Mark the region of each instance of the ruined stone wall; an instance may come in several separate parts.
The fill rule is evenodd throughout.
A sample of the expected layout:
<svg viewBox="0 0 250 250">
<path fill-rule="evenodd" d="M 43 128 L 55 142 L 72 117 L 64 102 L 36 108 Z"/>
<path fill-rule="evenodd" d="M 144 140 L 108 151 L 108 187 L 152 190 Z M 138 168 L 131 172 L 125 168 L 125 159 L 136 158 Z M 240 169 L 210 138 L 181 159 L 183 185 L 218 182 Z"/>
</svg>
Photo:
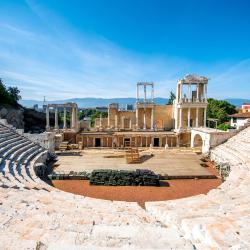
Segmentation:
<svg viewBox="0 0 250 250">
<path fill-rule="evenodd" d="M 159 120 L 162 120 L 163 122 L 164 127 L 169 130 L 173 128 L 173 106 L 171 105 L 156 105 L 154 108 L 154 119 L 156 123 L 158 119 Z"/>
</svg>

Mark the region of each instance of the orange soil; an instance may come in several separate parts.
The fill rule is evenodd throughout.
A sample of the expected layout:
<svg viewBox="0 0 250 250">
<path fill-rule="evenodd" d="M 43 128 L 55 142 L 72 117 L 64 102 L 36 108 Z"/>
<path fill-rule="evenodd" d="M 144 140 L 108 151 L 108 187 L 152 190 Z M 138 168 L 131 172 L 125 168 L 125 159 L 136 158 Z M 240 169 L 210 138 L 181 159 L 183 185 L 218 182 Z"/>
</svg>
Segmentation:
<svg viewBox="0 0 250 250">
<path fill-rule="evenodd" d="M 129 186 L 95 186 L 89 185 L 89 181 L 83 180 L 53 180 L 51 184 L 57 188 L 64 191 L 89 197 L 110 200 L 136 202 L 143 207 L 144 207 L 145 202 L 152 201 L 156 201 L 177 199 L 191 196 L 201 194 L 206 194 L 208 191 L 217 187 L 221 184 L 221 179 L 187 179 L 185 180 L 168 180 L 169 186 L 167 186 L 165 180 L 160 187 Z M 208 163 L 208 170 L 212 173 L 217 175 L 216 171 L 213 167 L 211 163 Z"/>
</svg>

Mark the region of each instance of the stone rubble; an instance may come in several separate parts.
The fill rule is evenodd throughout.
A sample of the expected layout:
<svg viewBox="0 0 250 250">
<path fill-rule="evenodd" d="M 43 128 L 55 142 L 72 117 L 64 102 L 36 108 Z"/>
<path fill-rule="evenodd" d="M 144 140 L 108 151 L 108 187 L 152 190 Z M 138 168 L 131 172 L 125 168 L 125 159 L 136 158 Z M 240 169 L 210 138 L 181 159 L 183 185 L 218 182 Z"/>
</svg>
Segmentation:
<svg viewBox="0 0 250 250">
<path fill-rule="evenodd" d="M 45 159 L 47 151 L 38 145 L 19 135 L 6 126 L 0 125 L 0 249 L 122 249 L 237 249 L 250 249 L 250 161 L 250 126 L 223 144 L 211 150 L 211 157 L 216 163 L 230 164 L 231 172 L 226 181 L 221 186 L 205 195 L 200 195 L 172 201 L 152 202 L 147 202 L 145 210 L 135 203 L 128 202 L 100 200 L 76 195 L 60 191 L 48 185 L 36 176 L 34 170 L 35 165 Z"/>
</svg>

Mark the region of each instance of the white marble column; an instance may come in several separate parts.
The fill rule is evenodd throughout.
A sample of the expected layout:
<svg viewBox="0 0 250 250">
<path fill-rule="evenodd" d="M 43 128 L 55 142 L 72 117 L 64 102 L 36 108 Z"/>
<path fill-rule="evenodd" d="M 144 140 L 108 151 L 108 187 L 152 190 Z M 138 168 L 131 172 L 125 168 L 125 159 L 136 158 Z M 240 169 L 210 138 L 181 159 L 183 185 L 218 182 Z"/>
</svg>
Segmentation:
<svg viewBox="0 0 250 250">
<path fill-rule="evenodd" d="M 197 91 L 196 95 L 197 93 L 196 98 L 197 100 L 195 101 L 199 102 L 199 83 L 197 83 Z"/>
<path fill-rule="evenodd" d="M 59 128 L 58 123 L 58 109 L 59 108 L 55 107 L 55 129 L 58 129 Z"/>
<path fill-rule="evenodd" d="M 50 120 L 49 117 L 50 119 L 49 114 L 49 108 L 47 105 L 46 110 L 46 130 L 49 130 L 50 128 Z"/>
<path fill-rule="evenodd" d="M 64 107 L 64 120 L 63 129 L 66 130 L 67 129 L 66 118 L 66 107 Z"/>
<path fill-rule="evenodd" d="M 207 110 L 208 109 L 204 108 L 204 125 L 202 126 L 206 127 L 206 122 Z"/>
<path fill-rule="evenodd" d="M 145 103 L 147 98 L 146 95 L 146 85 L 144 85 L 144 101 Z"/>
<path fill-rule="evenodd" d="M 154 106 L 151 110 L 151 128 L 153 131 L 154 127 Z"/>
<path fill-rule="evenodd" d="M 138 102 L 139 100 L 139 85 L 137 85 L 136 101 Z"/>
<path fill-rule="evenodd" d="M 207 100 L 207 84 L 204 84 L 204 96 L 206 102 Z"/>
<path fill-rule="evenodd" d="M 146 109 L 144 109 L 144 118 L 143 129 L 146 130 Z"/>
<path fill-rule="evenodd" d="M 191 102 L 192 97 L 191 96 L 191 83 L 189 83 L 188 86 L 188 102 Z"/>
<path fill-rule="evenodd" d="M 190 108 L 188 108 L 188 128 L 190 128 Z"/>
<path fill-rule="evenodd" d="M 200 109 L 196 108 L 196 127 L 198 127 L 199 123 L 199 110 Z"/>
<path fill-rule="evenodd" d="M 182 84 L 180 84 L 180 91 L 179 89 L 180 93 L 179 91 L 180 95 L 180 102 L 182 102 Z"/>
</svg>

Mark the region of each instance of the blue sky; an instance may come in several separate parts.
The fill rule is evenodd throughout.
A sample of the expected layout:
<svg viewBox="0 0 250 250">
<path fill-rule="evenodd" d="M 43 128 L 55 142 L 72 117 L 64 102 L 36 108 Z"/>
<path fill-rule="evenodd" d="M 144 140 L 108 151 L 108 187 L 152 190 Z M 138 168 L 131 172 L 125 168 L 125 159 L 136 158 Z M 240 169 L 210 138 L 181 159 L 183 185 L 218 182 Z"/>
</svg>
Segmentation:
<svg viewBox="0 0 250 250">
<path fill-rule="evenodd" d="M 210 97 L 221 98 L 250 98 L 250 1 L 244 0 L 174 1 L 162 0 L 78 0 L 48 0 L 38 1 L 32 0 L 22 1 L 0 0 L 0 76 L 7 84 L 19 86 L 24 99 L 41 99 L 45 96 L 50 100 L 78 97 L 135 97 L 135 82 L 140 81 L 154 81 L 156 85 L 156 96 L 168 97 L 170 90 L 175 90 L 176 80 L 187 74 L 192 72 L 210 77 L 208 92 Z"/>
</svg>

